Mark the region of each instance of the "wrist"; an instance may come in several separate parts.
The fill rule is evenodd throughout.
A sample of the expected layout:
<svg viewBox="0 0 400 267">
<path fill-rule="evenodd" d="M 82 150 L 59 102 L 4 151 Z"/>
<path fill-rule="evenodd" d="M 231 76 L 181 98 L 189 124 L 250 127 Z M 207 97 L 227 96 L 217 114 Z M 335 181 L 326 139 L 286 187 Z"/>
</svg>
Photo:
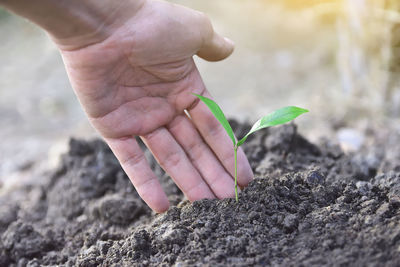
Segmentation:
<svg viewBox="0 0 400 267">
<path fill-rule="evenodd" d="M 0 5 L 17 14 L 30 20 L 45 30 L 62 50 L 73 50 L 103 41 L 111 34 L 112 30 L 125 23 L 128 19 L 133 17 L 148 0 L 126 0 L 122 1 L 108 0 L 88 0 L 84 1 L 78 0 L 39 0 L 35 1 L 29 0 L 0 0 Z"/>
</svg>

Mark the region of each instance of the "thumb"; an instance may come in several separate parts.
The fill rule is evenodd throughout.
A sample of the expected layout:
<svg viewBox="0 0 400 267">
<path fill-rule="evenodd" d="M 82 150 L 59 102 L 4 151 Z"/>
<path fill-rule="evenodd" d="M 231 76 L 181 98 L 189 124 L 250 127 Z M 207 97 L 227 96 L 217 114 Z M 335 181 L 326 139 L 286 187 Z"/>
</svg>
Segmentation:
<svg viewBox="0 0 400 267">
<path fill-rule="evenodd" d="M 227 38 L 221 36 L 213 31 L 213 32 L 210 38 L 206 39 L 204 43 L 200 49 L 197 53 L 198 56 L 208 61 L 219 61 L 224 59 L 231 55 L 234 49 L 234 42 L 231 40 Z"/>
</svg>

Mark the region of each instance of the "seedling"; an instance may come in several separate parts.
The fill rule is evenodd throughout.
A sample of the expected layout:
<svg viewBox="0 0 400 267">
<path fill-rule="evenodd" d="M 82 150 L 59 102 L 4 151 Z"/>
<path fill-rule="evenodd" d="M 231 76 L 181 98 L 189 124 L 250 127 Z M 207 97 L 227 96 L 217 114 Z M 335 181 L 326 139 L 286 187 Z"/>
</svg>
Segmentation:
<svg viewBox="0 0 400 267">
<path fill-rule="evenodd" d="M 234 163 L 235 169 L 234 173 L 235 183 L 235 194 L 236 202 L 238 202 L 237 175 L 237 151 L 240 146 L 245 142 L 249 135 L 261 129 L 273 126 L 284 124 L 294 119 L 300 115 L 304 113 L 308 112 L 308 110 L 294 106 L 290 106 L 278 109 L 267 115 L 258 120 L 252 127 L 248 133 L 242 138 L 238 142 L 236 139 L 233 130 L 221 109 L 217 104 L 217 103 L 210 99 L 201 95 L 193 94 L 206 104 L 213 114 L 223 127 L 231 139 L 233 143 L 234 155 Z"/>
</svg>

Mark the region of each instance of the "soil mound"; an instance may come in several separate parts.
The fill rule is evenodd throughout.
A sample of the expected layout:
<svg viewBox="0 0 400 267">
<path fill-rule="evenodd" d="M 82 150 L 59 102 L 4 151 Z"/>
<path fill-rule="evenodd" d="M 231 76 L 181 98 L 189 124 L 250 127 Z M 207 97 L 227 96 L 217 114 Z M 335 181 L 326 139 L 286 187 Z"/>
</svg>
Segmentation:
<svg viewBox="0 0 400 267">
<path fill-rule="evenodd" d="M 295 124 L 291 124 L 258 132 L 243 146 L 257 178 L 242 192 L 238 204 L 234 199 L 218 200 L 204 200 L 191 203 L 184 201 L 181 193 L 146 151 L 154 172 L 158 175 L 174 206 L 166 214 L 155 215 L 141 200 L 111 152 L 103 142 L 98 140 L 86 141 L 71 139 L 69 153 L 64 155 L 60 167 L 50 175 L 43 177 L 42 186 L 26 186 L 18 191 L 1 196 L 0 219 L 0 266 L 40 266 L 47 265 L 80 266 L 254 266 L 398 266 L 400 259 L 400 134 L 392 131 L 367 133 L 372 141 L 358 153 L 343 153 L 340 147 L 327 140 L 323 140 L 317 145 L 312 144 L 297 133 Z M 237 135 L 241 136 L 249 126 L 232 122 Z"/>
</svg>

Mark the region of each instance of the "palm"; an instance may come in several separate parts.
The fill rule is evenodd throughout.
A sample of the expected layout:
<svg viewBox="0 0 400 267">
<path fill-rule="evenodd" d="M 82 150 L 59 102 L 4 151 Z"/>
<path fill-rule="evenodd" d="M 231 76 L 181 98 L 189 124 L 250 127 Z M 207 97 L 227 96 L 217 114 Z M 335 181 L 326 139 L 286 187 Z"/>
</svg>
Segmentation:
<svg viewBox="0 0 400 267">
<path fill-rule="evenodd" d="M 90 59 L 83 61 L 77 61 L 82 65 L 81 69 L 75 67 L 70 76 L 75 85 L 74 87 L 92 123 L 105 138 L 117 138 L 135 135 L 143 136 L 169 123 L 177 116 L 182 114 L 184 110 L 192 105 L 195 99 L 191 96 L 190 92 L 198 92 L 204 88 L 200 77 L 191 57 L 175 62 L 154 65 L 149 67 L 134 65 L 125 55 L 116 55 L 108 62 L 101 58 L 99 63 L 95 59 L 104 57 L 104 51 L 99 49 L 99 54 Z M 168 65 L 174 65 L 186 71 L 180 73 L 173 73 L 169 70 Z M 88 61 L 92 66 L 86 67 Z M 82 54 L 79 58 L 85 58 Z"/>
<path fill-rule="evenodd" d="M 208 95 L 192 57 L 196 53 L 200 56 L 212 60 L 220 59 L 229 55 L 231 51 L 225 51 L 220 55 L 211 50 L 209 42 L 216 41 L 211 26 L 200 13 L 156 1 L 156 5 L 144 7 L 140 16 L 136 16 L 119 28 L 114 30 L 113 34 L 100 43 L 76 50 L 62 52 L 71 82 L 92 124 L 105 139 L 119 160 L 141 196 L 156 211 L 166 210 L 166 198 L 158 182 L 150 170 L 133 136 L 140 136 L 152 152 L 161 165 L 170 175 L 190 200 L 218 197 L 220 198 L 233 196 L 233 182 L 232 178 L 233 164 L 230 148 L 231 142 L 207 108 L 197 102 L 191 92 L 204 95 Z M 242 153 L 240 158 L 243 163 L 241 184 L 246 185 L 251 177 L 247 161 Z M 161 15 L 156 19 L 148 14 L 169 8 L 178 15 L 179 21 Z M 173 39 L 168 29 L 173 29 Z M 152 34 L 147 33 L 151 24 Z M 193 27 L 202 29 L 193 32 Z M 185 114 L 185 110 L 190 114 L 190 118 Z"/>
</svg>

